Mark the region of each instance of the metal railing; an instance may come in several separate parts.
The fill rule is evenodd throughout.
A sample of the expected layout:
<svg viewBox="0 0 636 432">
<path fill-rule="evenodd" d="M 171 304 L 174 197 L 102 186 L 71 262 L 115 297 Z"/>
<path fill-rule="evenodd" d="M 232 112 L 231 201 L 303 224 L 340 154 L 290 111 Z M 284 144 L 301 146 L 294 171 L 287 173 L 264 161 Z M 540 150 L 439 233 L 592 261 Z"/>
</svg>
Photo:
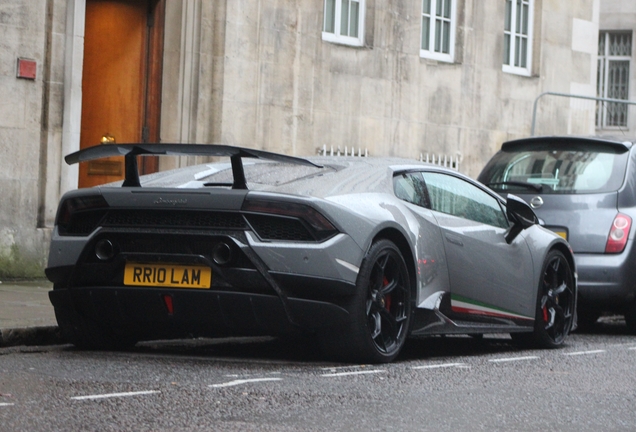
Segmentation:
<svg viewBox="0 0 636 432">
<path fill-rule="evenodd" d="M 539 99 L 547 95 L 560 97 L 564 97 L 578 99 L 589 100 L 597 102 L 617 103 L 619 104 L 636 105 L 636 101 L 633 101 L 618 99 L 595 97 L 563 93 L 553 92 L 545 92 L 538 95 L 534 102 L 531 127 L 531 131 L 530 135 L 533 136 L 535 135 L 535 130 L 537 114 L 537 108 Z M 593 118 L 596 119 L 596 114 Z"/>
<path fill-rule="evenodd" d="M 455 155 L 437 154 L 431 154 L 427 153 L 425 154 L 420 153 L 419 161 L 434 164 L 439 166 L 448 167 L 459 171 L 460 164 L 462 157 L 460 153 Z"/>
<path fill-rule="evenodd" d="M 343 151 L 338 145 L 335 149 L 332 145 L 329 150 L 325 144 L 323 147 L 317 149 L 317 153 L 322 156 L 348 156 L 367 157 L 369 156 L 367 147 L 363 150 L 362 148 L 358 148 L 357 153 L 353 146 L 349 149 L 346 145 Z"/>
<path fill-rule="evenodd" d="M 459 170 L 460 163 L 462 158 L 460 153 L 454 155 L 427 153 L 420 153 L 419 157 L 419 161 Z M 342 150 L 338 145 L 335 149 L 332 145 L 329 149 L 324 144 L 323 147 L 316 150 L 317 154 L 321 156 L 343 156 L 366 157 L 370 156 L 367 148 L 358 148 L 357 150 L 353 147 L 349 148 L 346 146 Z"/>
</svg>

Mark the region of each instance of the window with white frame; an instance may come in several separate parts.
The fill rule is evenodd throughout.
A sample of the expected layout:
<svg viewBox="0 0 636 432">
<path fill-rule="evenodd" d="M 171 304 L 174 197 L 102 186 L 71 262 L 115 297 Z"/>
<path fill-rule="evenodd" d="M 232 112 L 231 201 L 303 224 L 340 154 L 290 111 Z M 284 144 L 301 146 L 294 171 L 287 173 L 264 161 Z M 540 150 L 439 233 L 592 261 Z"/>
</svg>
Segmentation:
<svg viewBox="0 0 636 432">
<path fill-rule="evenodd" d="M 454 56 L 455 29 L 456 21 L 456 0 L 422 0 L 422 20 L 420 53 L 420 57 L 428 58 L 448 62 L 454 62 Z"/>
<path fill-rule="evenodd" d="M 608 32 L 600 31 L 599 35 L 597 85 L 597 96 L 603 98 L 629 100 L 629 80 L 632 49 L 632 32 Z M 596 127 L 601 128 L 623 127 L 627 126 L 628 104 L 598 101 L 596 109 Z"/>
<path fill-rule="evenodd" d="M 504 38 L 503 57 L 503 71 L 527 76 L 531 76 L 532 44 L 533 12 L 534 6 L 534 0 L 505 0 Z"/>
<path fill-rule="evenodd" d="M 322 39 L 327 41 L 356 46 L 362 46 L 364 42 L 364 26 L 365 4 L 366 0 L 324 0 L 324 17 Z"/>
</svg>

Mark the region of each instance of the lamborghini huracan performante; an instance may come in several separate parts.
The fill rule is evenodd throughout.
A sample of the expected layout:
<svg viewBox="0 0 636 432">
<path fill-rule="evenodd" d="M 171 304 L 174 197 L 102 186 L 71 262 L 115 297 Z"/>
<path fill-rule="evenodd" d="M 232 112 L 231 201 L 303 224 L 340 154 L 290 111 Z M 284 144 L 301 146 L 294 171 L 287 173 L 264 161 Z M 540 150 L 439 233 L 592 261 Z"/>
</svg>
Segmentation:
<svg viewBox="0 0 636 432">
<path fill-rule="evenodd" d="M 66 193 L 59 203 L 46 275 L 54 284 L 50 296 L 62 334 L 77 347 L 91 349 L 123 349 L 143 340 L 240 335 L 300 335 L 313 338 L 330 360 L 377 363 L 395 360 L 409 336 L 509 333 L 514 341 L 538 347 L 560 347 L 574 326 L 577 294 L 575 265 L 570 247 L 562 237 L 540 226 L 537 217 L 525 202 L 509 194 L 506 200 L 477 182 L 453 170 L 404 159 L 360 157 L 330 157 L 298 158 L 259 150 L 221 145 L 173 144 L 98 145 L 66 156 L 68 164 L 115 156 L 125 156 L 125 181 Z M 213 157 L 214 162 L 141 176 L 137 170 L 138 157 L 160 155 Z"/>
</svg>

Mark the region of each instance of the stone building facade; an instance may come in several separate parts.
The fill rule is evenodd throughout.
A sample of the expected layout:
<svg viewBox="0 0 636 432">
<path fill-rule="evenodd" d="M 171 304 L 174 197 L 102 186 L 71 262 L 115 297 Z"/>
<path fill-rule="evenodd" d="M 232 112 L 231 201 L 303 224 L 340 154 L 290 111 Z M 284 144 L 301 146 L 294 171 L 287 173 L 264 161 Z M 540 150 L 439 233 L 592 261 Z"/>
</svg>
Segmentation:
<svg viewBox="0 0 636 432">
<path fill-rule="evenodd" d="M 325 148 L 366 150 L 370 156 L 401 156 L 413 159 L 427 153 L 460 157 L 460 171 L 473 176 L 505 140 L 529 135 L 534 99 L 546 91 L 595 96 L 597 91 L 597 47 L 602 3 L 619 3 L 633 10 L 632 0 L 349 0 L 345 2 L 330 0 L 0 0 L 0 277 L 41 274 L 58 201 L 63 193 L 82 184 L 80 168 L 64 164 L 63 156 L 111 135 L 137 140 L 185 143 L 220 143 L 270 150 L 298 156 L 312 155 Z M 124 69 L 139 82 L 141 105 L 125 115 L 140 133 L 114 132 L 117 127 L 107 124 L 110 116 L 97 110 L 111 102 L 114 112 L 125 110 L 131 104 L 115 104 L 125 95 L 112 86 L 118 79 L 102 85 L 99 80 L 129 61 L 127 38 L 139 19 L 124 26 L 121 13 L 106 23 L 98 21 L 112 8 L 147 8 L 141 32 L 143 58 L 138 69 Z M 550 133 L 594 133 L 594 107 L 581 108 L 568 103 L 541 120 L 541 129 Z M 113 166 L 94 166 L 93 172 L 111 175 Z M 178 161 L 148 169 L 164 169 L 184 162 Z M 112 35 L 96 42 L 94 37 Z M 612 19 L 626 19 L 624 13 Z"/>
</svg>

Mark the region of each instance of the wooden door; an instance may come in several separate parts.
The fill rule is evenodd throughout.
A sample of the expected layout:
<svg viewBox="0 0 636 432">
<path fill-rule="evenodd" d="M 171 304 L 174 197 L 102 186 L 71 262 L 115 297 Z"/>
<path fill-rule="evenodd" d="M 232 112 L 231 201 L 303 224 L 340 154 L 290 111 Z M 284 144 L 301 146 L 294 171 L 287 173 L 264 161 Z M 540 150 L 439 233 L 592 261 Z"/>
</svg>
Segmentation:
<svg viewBox="0 0 636 432">
<path fill-rule="evenodd" d="M 87 0 L 86 9 L 80 143 L 80 149 L 96 145 L 108 145 L 108 141 L 118 143 L 136 143 L 158 139 L 159 85 L 162 46 L 160 42 L 161 31 L 157 32 L 157 26 L 163 24 L 163 13 L 158 13 L 163 5 L 161 1 L 145 0 Z M 122 156 L 79 164 L 79 187 L 89 187 L 123 179 L 125 171 Z M 147 163 L 142 166 L 142 173 L 155 171 L 157 167 Z"/>
</svg>

